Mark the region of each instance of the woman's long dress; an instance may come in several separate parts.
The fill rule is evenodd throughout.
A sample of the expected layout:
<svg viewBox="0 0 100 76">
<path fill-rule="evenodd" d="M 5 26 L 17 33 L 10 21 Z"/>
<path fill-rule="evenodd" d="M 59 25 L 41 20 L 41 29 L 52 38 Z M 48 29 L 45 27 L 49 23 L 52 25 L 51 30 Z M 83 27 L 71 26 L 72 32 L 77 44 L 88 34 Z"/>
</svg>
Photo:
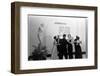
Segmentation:
<svg viewBox="0 0 100 76">
<path fill-rule="evenodd" d="M 54 59 L 58 59 L 58 55 L 57 48 L 57 43 L 55 39 L 53 43 L 52 54 L 51 59 L 56 60 Z"/>
<path fill-rule="evenodd" d="M 72 39 L 69 39 L 68 42 L 68 53 L 69 59 L 73 59 L 73 50 Z"/>
<path fill-rule="evenodd" d="M 78 44 L 76 40 L 74 44 L 75 46 L 75 58 L 82 58 L 82 50 L 79 42 Z"/>
</svg>

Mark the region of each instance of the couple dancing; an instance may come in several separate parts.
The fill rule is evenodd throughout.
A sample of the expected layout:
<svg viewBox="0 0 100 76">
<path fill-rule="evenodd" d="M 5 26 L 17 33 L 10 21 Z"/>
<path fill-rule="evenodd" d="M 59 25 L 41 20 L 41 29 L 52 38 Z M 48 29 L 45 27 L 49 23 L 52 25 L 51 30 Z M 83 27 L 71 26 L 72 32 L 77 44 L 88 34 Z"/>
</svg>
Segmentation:
<svg viewBox="0 0 100 76">
<path fill-rule="evenodd" d="M 80 39 L 77 35 L 75 41 L 71 36 L 71 34 L 68 34 L 68 39 L 66 39 L 66 34 L 64 34 L 62 39 L 59 38 L 59 34 L 58 36 L 54 36 L 54 40 L 53 47 L 52 52 L 53 50 L 52 55 L 53 55 L 53 52 L 57 50 L 57 53 L 56 53 L 59 59 L 63 59 L 64 56 L 66 60 L 67 59 L 73 59 L 73 45 L 75 49 L 75 58 L 82 58 L 82 52 L 80 44 L 82 42 L 78 39 Z M 55 48 L 54 49 L 54 47 L 55 47 Z M 52 57 L 53 57 L 54 56 L 52 56 Z"/>
</svg>

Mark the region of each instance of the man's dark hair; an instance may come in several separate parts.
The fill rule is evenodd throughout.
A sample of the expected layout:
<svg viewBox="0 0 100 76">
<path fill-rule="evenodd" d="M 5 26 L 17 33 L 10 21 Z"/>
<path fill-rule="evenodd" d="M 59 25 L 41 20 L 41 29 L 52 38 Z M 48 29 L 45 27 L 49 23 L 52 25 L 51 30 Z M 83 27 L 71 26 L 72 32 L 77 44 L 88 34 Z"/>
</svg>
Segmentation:
<svg viewBox="0 0 100 76">
<path fill-rule="evenodd" d="M 76 36 L 76 39 L 79 40 L 81 38 L 78 36 Z"/>
<path fill-rule="evenodd" d="M 63 34 L 63 37 L 66 37 L 66 34 Z"/>
<path fill-rule="evenodd" d="M 56 36 L 54 36 L 54 39 L 56 39 Z"/>
</svg>

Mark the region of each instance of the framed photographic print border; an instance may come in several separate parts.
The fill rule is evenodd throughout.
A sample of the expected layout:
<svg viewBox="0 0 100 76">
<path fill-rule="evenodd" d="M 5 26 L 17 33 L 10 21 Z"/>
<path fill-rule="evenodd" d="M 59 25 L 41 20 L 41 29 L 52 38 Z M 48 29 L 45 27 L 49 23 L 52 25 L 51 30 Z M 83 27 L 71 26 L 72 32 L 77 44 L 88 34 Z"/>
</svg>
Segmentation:
<svg viewBox="0 0 100 76">
<path fill-rule="evenodd" d="M 29 73 L 33 73 L 48 72 L 52 72 L 61 71 L 65 71 L 80 70 L 93 69 L 97 69 L 97 7 L 91 6 L 85 6 L 69 5 L 54 4 L 40 3 L 36 3 L 20 2 L 14 2 L 12 3 L 11 4 L 11 72 L 17 74 Z M 91 66 L 92 65 L 88 66 L 72 67 L 68 67 L 56 68 L 51 68 L 37 69 L 33 69 L 21 70 L 20 67 L 20 7 L 23 7 L 21 6 L 32 7 L 36 7 L 49 8 L 68 9 L 72 9 L 76 10 L 74 9 L 85 10 L 93 10 L 95 14 L 94 17 L 95 15 L 94 20 L 95 24 L 94 25 L 94 52 L 95 50 L 94 55 L 94 64 L 95 65 Z"/>
</svg>

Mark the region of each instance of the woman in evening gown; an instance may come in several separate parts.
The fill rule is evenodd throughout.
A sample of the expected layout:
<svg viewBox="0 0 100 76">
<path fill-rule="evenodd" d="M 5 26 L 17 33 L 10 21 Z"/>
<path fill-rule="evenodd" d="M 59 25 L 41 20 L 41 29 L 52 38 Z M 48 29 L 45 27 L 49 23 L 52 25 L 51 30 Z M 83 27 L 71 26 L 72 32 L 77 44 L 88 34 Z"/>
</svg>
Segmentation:
<svg viewBox="0 0 100 76">
<path fill-rule="evenodd" d="M 78 58 L 82 58 L 82 51 L 81 47 L 80 43 L 81 45 L 80 37 L 76 36 L 76 39 L 74 40 L 75 50 L 75 58 L 77 59 Z"/>
</svg>

